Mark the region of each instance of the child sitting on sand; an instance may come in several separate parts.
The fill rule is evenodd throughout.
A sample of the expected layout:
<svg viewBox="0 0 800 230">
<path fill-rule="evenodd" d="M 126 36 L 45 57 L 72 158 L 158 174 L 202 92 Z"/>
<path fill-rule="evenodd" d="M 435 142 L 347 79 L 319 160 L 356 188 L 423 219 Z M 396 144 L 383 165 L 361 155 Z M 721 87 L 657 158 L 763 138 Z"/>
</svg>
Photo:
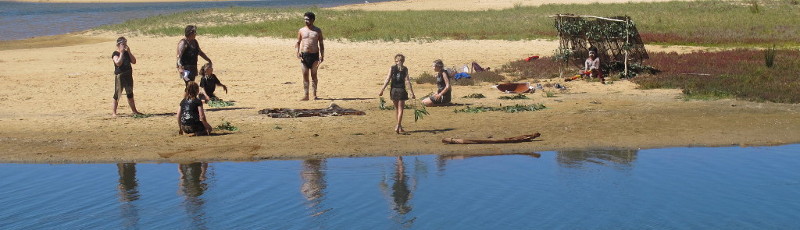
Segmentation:
<svg viewBox="0 0 800 230">
<path fill-rule="evenodd" d="M 179 109 L 177 115 L 177 120 L 179 128 L 179 134 L 183 135 L 185 133 L 192 135 L 210 135 L 212 130 L 206 119 L 202 101 L 198 99 L 199 87 L 194 81 L 188 81 L 186 86 L 183 100 L 181 100 Z"/>
<path fill-rule="evenodd" d="M 202 77 L 199 85 L 202 89 L 203 93 L 206 97 L 206 102 L 209 100 L 220 100 L 214 93 L 218 85 L 222 87 L 227 95 L 227 87 L 218 80 L 217 76 L 213 72 L 213 68 L 211 63 L 207 63 L 203 66 L 199 72 Z"/>
<path fill-rule="evenodd" d="M 415 98 L 407 67 L 404 66 L 405 57 L 401 54 L 397 54 L 394 59 L 396 64 L 391 67 L 384 84 L 378 96 L 382 96 L 387 86 L 391 81 L 390 97 L 396 110 L 396 114 L 397 124 L 394 131 L 399 134 L 406 131 L 402 127 L 402 118 L 404 110 L 405 102 L 408 98 L 408 94 L 406 90 L 406 83 L 411 93 L 411 97 Z"/>
</svg>

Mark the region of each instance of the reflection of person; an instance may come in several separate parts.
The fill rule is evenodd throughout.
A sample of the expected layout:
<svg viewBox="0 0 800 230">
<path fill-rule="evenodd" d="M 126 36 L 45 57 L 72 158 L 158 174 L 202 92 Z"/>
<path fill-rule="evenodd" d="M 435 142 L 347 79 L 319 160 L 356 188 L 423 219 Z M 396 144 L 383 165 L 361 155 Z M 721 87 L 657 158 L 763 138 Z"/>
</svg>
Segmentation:
<svg viewBox="0 0 800 230">
<path fill-rule="evenodd" d="M 210 63 L 213 61 L 202 51 L 198 42 L 196 39 L 196 33 L 197 27 L 193 25 L 189 25 L 185 27 L 185 37 L 179 41 L 177 48 L 177 68 L 178 72 L 185 83 L 196 80 L 194 79 L 198 74 L 197 64 L 198 60 L 198 55 Z"/>
<path fill-rule="evenodd" d="M 413 90 L 408 72 L 408 68 L 404 66 L 405 57 L 401 54 L 397 54 L 394 59 L 396 64 L 391 67 L 384 84 L 378 96 L 382 96 L 387 86 L 391 81 L 390 97 L 396 110 L 396 116 L 397 124 L 394 131 L 398 134 L 405 131 L 402 127 L 402 118 L 404 110 L 405 102 L 408 98 L 408 94 L 406 90 L 406 84 L 411 92 L 411 98 L 416 98 Z"/>
<path fill-rule="evenodd" d="M 313 90 L 313 99 L 315 100 L 319 99 L 317 96 L 317 87 L 318 83 L 317 72 L 319 65 L 324 61 L 324 46 L 322 30 L 314 25 L 315 19 L 315 14 L 311 12 L 306 12 L 304 15 L 305 26 L 299 29 L 298 34 L 298 40 L 296 44 L 297 51 L 296 56 L 301 60 L 302 66 L 303 80 L 305 96 L 300 100 L 309 100 L 309 72 L 312 78 L 311 87 Z"/>
<path fill-rule="evenodd" d="M 179 134 L 183 135 L 185 133 L 192 135 L 210 135 L 212 130 L 206 119 L 202 101 L 197 98 L 199 91 L 199 87 L 196 82 L 187 82 L 184 98 L 180 103 L 179 109 L 177 115 L 177 120 L 179 128 Z"/>
<path fill-rule="evenodd" d="M 301 188 L 301 193 L 303 194 L 307 201 L 311 202 L 312 206 L 315 206 L 321 202 L 324 195 L 324 191 L 326 187 L 326 183 L 324 177 L 324 160 L 318 159 L 309 159 L 303 161 L 302 166 L 301 177 L 303 181 Z"/>
<path fill-rule="evenodd" d="M 134 229 L 138 228 L 139 217 L 138 210 L 133 202 L 139 199 L 138 185 L 136 177 L 136 163 L 119 163 L 117 164 L 119 179 L 119 183 L 118 187 L 119 193 L 121 215 L 124 219 L 123 225 L 124 225 L 126 229 Z"/>
<path fill-rule="evenodd" d="M 141 114 L 136 108 L 134 98 L 133 89 L 132 64 L 136 64 L 136 59 L 127 44 L 127 40 L 123 37 L 118 37 L 116 44 L 116 50 L 112 54 L 112 59 L 115 69 L 114 73 L 115 75 L 115 88 L 112 105 L 112 117 L 116 117 L 119 97 L 121 96 L 123 89 L 126 91 L 127 100 L 133 114 Z"/>
<path fill-rule="evenodd" d="M 117 165 L 119 177 L 119 185 L 118 185 L 120 200 L 124 202 L 128 202 L 138 200 L 139 196 L 138 191 L 138 184 L 136 178 L 136 172 L 135 163 L 118 163 Z"/>
<path fill-rule="evenodd" d="M 436 73 L 437 87 L 438 89 L 436 93 L 429 97 L 422 100 L 422 102 L 427 106 L 437 106 L 446 104 L 451 102 L 451 87 L 449 79 L 451 76 L 445 71 L 443 61 L 441 60 L 436 60 L 433 64 L 434 70 L 437 74 Z"/>
<path fill-rule="evenodd" d="M 179 181 L 179 194 L 183 195 L 185 199 L 184 204 L 187 214 L 192 218 L 193 229 L 205 229 L 205 213 L 203 209 L 204 201 L 201 197 L 207 189 L 206 178 L 208 163 L 196 163 L 183 164 L 179 164 L 178 168 L 180 176 Z"/>
<path fill-rule="evenodd" d="M 605 83 L 603 75 L 601 70 L 600 69 L 600 59 L 596 56 L 596 52 L 592 50 L 593 51 L 589 51 L 589 57 L 585 60 L 584 73 L 586 75 L 590 77 L 591 78 L 596 77 L 600 79 L 601 83 Z"/>
<path fill-rule="evenodd" d="M 407 204 L 411 197 L 411 192 L 408 185 L 408 180 L 405 171 L 405 166 L 402 157 L 397 157 L 396 170 L 393 177 L 394 183 L 392 186 L 392 195 L 394 207 L 392 208 L 399 214 L 405 214 L 411 211 L 413 209 Z"/>
<path fill-rule="evenodd" d="M 226 86 L 220 82 L 220 81 L 217 77 L 213 72 L 213 68 L 211 63 L 206 63 L 200 70 L 201 80 L 199 85 L 201 88 L 203 93 L 206 97 L 206 100 L 218 100 L 217 96 L 214 93 L 218 85 L 222 87 L 227 95 L 228 90 Z"/>
</svg>

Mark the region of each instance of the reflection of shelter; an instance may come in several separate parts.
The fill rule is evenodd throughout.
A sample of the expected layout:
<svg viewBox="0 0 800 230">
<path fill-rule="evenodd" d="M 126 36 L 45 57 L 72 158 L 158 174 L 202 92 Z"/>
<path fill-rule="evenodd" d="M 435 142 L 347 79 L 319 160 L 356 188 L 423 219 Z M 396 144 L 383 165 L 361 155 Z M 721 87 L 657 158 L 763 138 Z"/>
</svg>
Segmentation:
<svg viewBox="0 0 800 230">
<path fill-rule="evenodd" d="M 201 197 L 207 189 L 206 176 L 208 164 L 206 163 L 190 163 L 188 164 L 179 164 L 179 171 L 180 175 L 179 184 L 179 193 L 185 197 L 184 206 L 188 215 L 192 219 L 193 229 L 206 229 L 205 220 L 205 214 L 203 207 L 205 202 Z"/>
<path fill-rule="evenodd" d="M 132 202 L 139 199 L 138 184 L 136 177 L 136 163 L 118 163 L 117 165 L 119 178 L 118 193 L 121 202 L 120 207 L 121 215 L 124 219 L 123 224 L 124 228 L 129 229 L 129 228 L 134 229 L 138 228 L 139 217 L 138 210 Z"/>
<path fill-rule="evenodd" d="M 638 150 L 577 150 L 573 151 L 557 151 L 557 162 L 564 167 L 579 167 L 587 163 L 592 163 L 602 165 L 610 165 L 607 163 L 614 163 L 617 165 L 629 167 L 637 159 Z"/>
<path fill-rule="evenodd" d="M 640 63 L 649 57 L 634 22 L 627 16 L 620 16 L 608 18 L 602 17 L 582 15 L 564 14 L 559 14 L 550 17 L 555 18 L 555 26 L 558 32 L 560 42 L 559 49 L 562 52 L 567 51 L 570 53 L 571 61 L 579 66 L 583 66 L 583 62 L 588 56 L 589 47 L 593 47 L 597 49 L 597 55 L 600 59 L 602 64 L 606 66 L 601 68 L 608 69 L 615 65 L 624 67 L 627 72 L 628 61 L 636 63 Z"/>
</svg>

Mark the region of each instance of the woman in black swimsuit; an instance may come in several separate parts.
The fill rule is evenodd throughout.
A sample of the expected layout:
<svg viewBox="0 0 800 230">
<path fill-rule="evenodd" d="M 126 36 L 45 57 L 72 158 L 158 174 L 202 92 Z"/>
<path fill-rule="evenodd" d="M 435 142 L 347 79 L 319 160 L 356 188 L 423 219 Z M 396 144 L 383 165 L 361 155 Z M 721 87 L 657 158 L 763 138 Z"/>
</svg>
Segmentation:
<svg viewBox="0 0 800 230">
<path fill-rule="evenodd" d="M 395 128 L 396 133 L 406 132 L 401 126 L 405 103 L 408 98 L 408 94 L 406 90 L 406 83 L 411 93 L 411 98 L 415 98 L 415 97 L 408 73 L 408 68 L 404 66 L 405 57 L 401 54 L 397 54 L 394 59 L 396 64 L 391 67 L 384 84 L 378 96 L 382 96 L 387 86 L 391 83 L 390 97 L 396 110 L 396 114 L 397 124 Z"/>
<path fill-rule="evenodd" d="M 425 106 L 438 106 L 450 103 L 451 101 L 451 86 L 449 81 L 450 75 L 444 70 L 444 66 L 443 61 L 439 59 L 440 60 L 435 60 L 433 64 L 434 70 L 437 74 L 436 76 L 437 84 L 438 89 L 436 93 L 429 97 L 422 100 Z"/>
<path fill-rule="evenodd" d="M 201 100 L 197 98 L 200 90 L 198 84 L 192 81 L 187 83 L 183 100 L 181 100 L 179 109 L 177 115 L 177 121 L 179 128 L 179 134 L 183 135 L 185 133 L 192 135 L 210 135 L 212 130 L 206 119 L 203 107 L 203 104 Z"/>
</svg>

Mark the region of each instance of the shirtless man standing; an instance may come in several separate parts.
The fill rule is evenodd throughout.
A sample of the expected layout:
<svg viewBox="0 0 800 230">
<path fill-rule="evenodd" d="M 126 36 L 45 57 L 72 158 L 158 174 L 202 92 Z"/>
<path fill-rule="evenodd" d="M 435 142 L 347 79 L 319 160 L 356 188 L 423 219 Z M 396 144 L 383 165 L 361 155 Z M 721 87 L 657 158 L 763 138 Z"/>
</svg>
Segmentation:
<svg viewBox="0 0 800 230">
<path fill-rule="evenodd" d="M 319 65 L 324 59 L 324 50 L 323 35 L 321 29 L 313 25 L 315 18 L 315 14 L 311 12 L 304 13 L 305 27 L 300 28 L 298 32 L 298 40 L 296 44 L 297 51 L 296 55 L 300 59 L 302 64 L 303 80 L 305 95 L 301 100 L 304 101 L 309 100 L 309 71 L 312 79 L 311 85 L 313 89 L 313 99 L 315 100 L 319 99 L 317 96 L 317 85 L 318 83 L 317 72 Z"/>
</svg>

